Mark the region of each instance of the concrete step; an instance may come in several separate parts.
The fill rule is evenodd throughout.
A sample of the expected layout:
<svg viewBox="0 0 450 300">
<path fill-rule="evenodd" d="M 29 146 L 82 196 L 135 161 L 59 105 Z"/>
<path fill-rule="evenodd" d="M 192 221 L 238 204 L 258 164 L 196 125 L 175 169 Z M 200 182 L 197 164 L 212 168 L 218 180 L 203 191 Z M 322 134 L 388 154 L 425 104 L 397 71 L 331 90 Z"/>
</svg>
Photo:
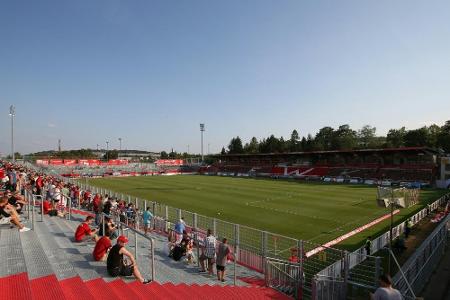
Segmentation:
<svg viewBox="0 0 450 300">
<path fill-rule="evenodd" d="M 35 231 L 29 231 L 27 232 L 21 233 L 21 239 L 22 247 L 25 259 L 28 276 L 31 279 L 49 275 L 55 273 L 51 266 L 51 264 L 42 246 L 39 238 Z"/>
<path fill-rule="evenodd" d="M 9 227 L 0 229 L 0 256 L 2 259 L 2 263 L 0 269 L 0 277 L 26 272 L 27 272 L 25 259 L 22 247 L 21 240 L 21 235 L 29 232 L 20 233 L 17 228 L 10 228 Z"/>
<path fill-rule="evenodd" d="M 88 280 L 108 276 L 104 263 L 94 262 L 92 258 L 92 251 L 95 245 L 93 242 L 89 243 L 78 243 L 74 242 L 74 231 L 66 224 L 67 220 L 57 217 L 51 217 L 45 216 L 44 223 L 47 225 L 54 236 L 54 242 L 58 248 L 58 254 L 63 255 L 65 259 L 71 266 L 74 272 L 71 276 L 63 278 L 73 277 L 78 275 L 84 280 Z"/>
</svg>

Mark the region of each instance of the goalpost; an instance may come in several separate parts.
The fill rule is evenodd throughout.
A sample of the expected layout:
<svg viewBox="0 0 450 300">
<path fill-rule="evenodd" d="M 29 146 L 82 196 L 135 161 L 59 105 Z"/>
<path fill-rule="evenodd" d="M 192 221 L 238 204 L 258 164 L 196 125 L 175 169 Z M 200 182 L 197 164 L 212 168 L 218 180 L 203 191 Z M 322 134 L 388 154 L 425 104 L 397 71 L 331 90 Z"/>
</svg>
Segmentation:
<svg viewBox="0 0 450 300">
<path fill-rule="evenodd" d="M 396 206 L 400 207 L 405 208 L 411 207 L 419 202 L 420 189 L 416 188 L 404 188 L 406 187 L 397 188 L 383 187 L 379 186 L 377 190 L 377 199 L 378 203 L 382 206 L 389 207 L 390 202 L 392 198 Z"/>
</svg>

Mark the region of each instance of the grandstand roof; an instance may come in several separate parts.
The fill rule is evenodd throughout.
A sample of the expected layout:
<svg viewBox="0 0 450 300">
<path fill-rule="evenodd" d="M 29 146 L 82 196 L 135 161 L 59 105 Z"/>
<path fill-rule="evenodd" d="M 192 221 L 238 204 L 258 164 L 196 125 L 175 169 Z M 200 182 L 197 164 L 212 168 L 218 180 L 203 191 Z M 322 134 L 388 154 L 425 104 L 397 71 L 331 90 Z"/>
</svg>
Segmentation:
<svg viewBox="0 0 450 300">
<path fill-rule="evenodd" d="M 363 153 L 381 153 L 404 152 L 404 153 L 411 152 L 415 152 L 433 154 L 439 154 L 439 151 L 428 147 L 402 147 L 398 148 L 394 148 L 372 149 L 345 150 L 316 151 L 300 152 L 276 153 L 265 153 L 243 154 L 229 154 L 217 155 L 220 157 L 246 156 L 273 156 L 294 155 L 305 155 L 328 154 L 341 154 L 356 153 L 354 154 Z"/>
</svg>

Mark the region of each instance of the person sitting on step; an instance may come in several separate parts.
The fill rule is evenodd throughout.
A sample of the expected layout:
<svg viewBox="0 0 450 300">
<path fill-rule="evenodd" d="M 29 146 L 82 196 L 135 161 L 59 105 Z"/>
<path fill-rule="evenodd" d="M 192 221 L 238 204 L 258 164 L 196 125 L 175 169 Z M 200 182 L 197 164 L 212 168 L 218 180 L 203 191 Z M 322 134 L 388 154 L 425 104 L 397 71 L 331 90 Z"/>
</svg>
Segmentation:
<svg viewBox="0 0 450 300">
<path fill-rule="evenodd" d="M 18 227 L 20 232 L 25 232 L 30 230 L 30 228 L 25 227 L 20 221 L 19 215 L 18 214 L 14 207 L 9 203 L 8 202 L 8 197 L 3 195 L 0 199 L 0 214 L 2 217 L 0 220 L 0 224 L 9 224 L 11 223 Z"/>
<path fill-rule="evenodd" d="M 136 279 L 145 284 L 151 282 L 151 280 L 145 279 L 142 276 L 138 268 L 137 263 L 134 257 L 125 247 L 128 242 L 128 238 L 122 235 L 118 237 L 116 245 L 113 246 L 109 252 L 107 260 L 107 270 L 109 274 L 113 277 L 122 276 L 129 276 L 133 275 Z M 124 259 L 124 255 L 132 262 L 127 263 Z"/>
<path fill-rule="evenodd" d="M 77 242 L 81 242 L 87 238 L 90 238 L 96 242 L 97 242 L 99 238 L 98 237 L 96 233 L 98 229 L 91 229 L 90 226 L 94 221 L 94 217 L 90 216 L 87 216 L 84 222 L 81 223 L 77 228 L 75 234 L 75 241 Z"/>
<path fill-rule="evenodd" d="M 105 235 L 102 236 L 96 243 L 95 247 L 93 251 L 93 257 L 95 261 L 106 261 L 107 259 L 108 253 L 112 247 L 110 236 L 110 232 L 108 228 L 106 228 L 105 231 Z"/>
<path fill-rule="evenodd" d="M 110 235 L 109 236 L 111 240 L 112 240 L 116 239 L 119 235 L 118 231 L 114 223 L 113 222 L 112 218 L 104 216 L 105 224 L 105 232 L 109 232 Z M 99 230 L 98 234 L 99 236 L 103 236 L 103 225 L 101 222 L 99 226 Z"/>
</svg>

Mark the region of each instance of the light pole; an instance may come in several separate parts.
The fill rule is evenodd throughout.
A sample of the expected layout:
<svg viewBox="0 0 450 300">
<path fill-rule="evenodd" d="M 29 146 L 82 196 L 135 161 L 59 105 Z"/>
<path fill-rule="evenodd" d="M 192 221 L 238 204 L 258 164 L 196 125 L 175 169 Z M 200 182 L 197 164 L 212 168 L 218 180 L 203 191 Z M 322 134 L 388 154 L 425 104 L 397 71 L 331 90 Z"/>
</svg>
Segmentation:
<svg viewBox="0 0 450 300">
<path fill-rule="evenodd" d="M 202 164 L 204 159 L 203 146 L 203 134 L 205 130 L 205 125 L 204 123 L 200 123 L 201 139 L 201 158 Z"/>
<path fill-rule="evenodd" d="M 15 111 L 15 107 L 12 105 L 11 104 L 9 114 L 11 117 L 11 153 L 12 161 L 15 162 L 14 144 L 14 123 Z"/>
<path fill-rule="evenodd" d="M 119 151 L 121 151 L 122 145 L 122 138 L 119 137 L 118 139 L 119 141 Z"/>
<path fill-rule="evenodd" d="M 209 156 L 210 152 L 210 143 L 208 143 L 208 149 L 207 153 Z"/>
<path fill-rule="evenodd" d="M 106 147 L 107 145 L 106 154 L 106 159 L 108 162 L 109 158 L 109 153 L 108 155 L 109 147 L 109 141 L 106 141 Z"/>
<path fill-rule="evenodd" d="M 96 144 L 97 148 L 97 151 L 99 151 L 99 144 Z"/>
</svg>

